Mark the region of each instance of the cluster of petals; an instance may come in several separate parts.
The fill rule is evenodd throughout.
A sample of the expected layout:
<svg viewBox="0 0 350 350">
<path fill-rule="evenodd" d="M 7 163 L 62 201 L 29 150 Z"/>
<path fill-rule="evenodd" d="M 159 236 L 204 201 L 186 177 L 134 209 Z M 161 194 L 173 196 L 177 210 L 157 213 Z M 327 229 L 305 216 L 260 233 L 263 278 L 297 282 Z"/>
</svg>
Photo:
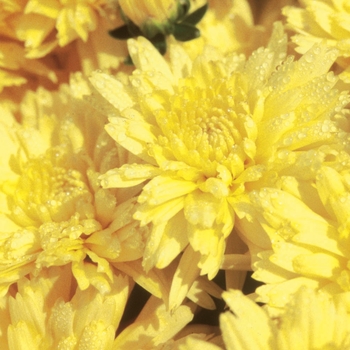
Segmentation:
<svg viewBox="0 0 350 350">
<path fill-rule="evenodd" d="M 225 55 L 209 47 L 193 62 L 180 45 L 170 46 L 170 62 L 166 61 L 146 39 L 129 40 L 129 51 L 137 69 L 128 77 L 115 77 L 102 73 L 93 73 L 91 83 L 114 111 L 108 111 L 109 123 L 105 129 L 119 144 L 140 159 L 139 164 L 127 164 L 109 171 L 100 177 L 103 188 L 128 188 L 145 183 L 138 198 L 140 204 L 134 216 L 144 226 L 151 223 L 153 227 L 146 245 L 143 261 L 145 269 L 166 267 L 184 250 L 178 269 L 184 269 L 190 256 L 194 263 L 188 276 L 188 281 L 199 273 L 213 278 L 222 265 L 228 236 L 237 222 L 249 219 L 246 211 L 250 193 L 264 187 L 280 188 L 282 175 L 301 180 L 314 179 L 325 156 L 321 146 L 331 148 L 339 144 L 346 144 L 345 117 L 341 112 L 348 101 L 347 95 L 333 88 L 338 79 L 328 71 L 337 56 L 337 51 L 318 44 L 298 60 L 286 56 L 286 37 L 280 24 L 276 24 L 274 32 L 267 48 L 259 48 L 247 60 L 241 55 Z M 250 230 L 242 236 L 254 235 L 257 240 L 264 238 Z"/>
<path fill-rule="evenodd" d="M 252 0 L 208 0 L 208 9 L 197 25 L 195 17 L 205 8 L 205 0 L 8 0 L 0 1 L 0 230 L 0 349 L 29 349 L 195 349 L 350 349 L 350 95 L 346 84 L 350 82 L 350 6 L 346 0 Z M 180 37 L 165 29 L 195 27 L 201 37 L 183 43 Z M 217 311 L 218 323 L 197 324 L 202 308 Z M 253 273 L 244 283 L 248 270 Z M 249 281 L 259 285 L 250 288 Z"/>
<path fill-rule="evenodd" d="M 333 47 L 339 49 L 339 57 L 336 61 L 344 71 L 340 75 L 346 82 L 350 82 L 350 46 L 348 42 L 350 34 L 350 7 L 347 0 L 301 0 L 299 6 L 288 6 L 283 9 L 283 14 L 286 16 L 287 26 L 297 33 L 290 38 L 297 46 L 296 50 L 301 53 L 305 53 L 309 49 L 316 43 L 324 41 L 329 47 Z"/>
<path fill-rule="evenodd" d="M 81 71 L 88 75 L 93 69 L 114 69 L 118 67 L 126 52 L 124 44 L 120 43 L 116 45 L 116 41 L 107 34 L 108 29 L 120 23 L 121 19 L 117 16 L 116 5 L 112 6 L 111 2 L 103 0 L 64 1 L 60 0 L 41 1 L 37 0 L 19 1 L 11 0 L 0 2 L 0 56 L 0 94 L 4 88 L 10 88 L 9 98 L 18 95 L 18 87 L 22 85 L 26 89 L 35 89 L 39 86 L 44 86 L 50 89 L 57 87 L 59 83 L 68 81 L 69 73 L 73 71 Z"/>
<path fill-rule="evenodd" d="M 350 331 L 349 314 L 346 310 L 349 302 L 335 302 L 324 294 L 315 293 L 312 289 L 304 287 L 294 293 L 292 298 L 278 318 L 274 318 L 240 291 L 230 290 L 223 293 L 223 297 L 229 307 L 229 311 L 222 313 L 220 317 L 220 327 L 222 331 L 223 345 L 217 337 L 212 337 L 206 340 L 199 333 L 187 338 L 182 350 L 198 350 L 202 349 L 215 350 L 223 349 L 232 350 L 243 350 L 248 349 L 265 350 L 329 349 L 340 350 L 350 348 Z"/>
</svg>

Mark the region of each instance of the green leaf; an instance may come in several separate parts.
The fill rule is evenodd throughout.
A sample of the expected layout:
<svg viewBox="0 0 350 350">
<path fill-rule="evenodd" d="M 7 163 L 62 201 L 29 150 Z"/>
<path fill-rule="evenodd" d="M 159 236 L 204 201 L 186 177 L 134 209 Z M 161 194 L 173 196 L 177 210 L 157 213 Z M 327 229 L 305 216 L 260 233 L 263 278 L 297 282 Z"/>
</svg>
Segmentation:
<svg viewBox="0 0 350 350">
<path fill-rule="evenodd" d="M 194 26 L 198 23 L 200 22 L 200 21 L 204 16 L 208 8 L 208 4 L 205 4 L 205 5 L 201 7 L 186 17 L 181 21 L 182 24 L 186 24 Z"/>
<path fill-rule="evenodd" d="M 174 25 L 174 30 L 173 34 L 175 38 L 179 41 L 188 41 L 199 37 L 200 35 L 200 30 L 195 27 L 194 26 L 182 23 L 179 23 Z"/>
</svg>

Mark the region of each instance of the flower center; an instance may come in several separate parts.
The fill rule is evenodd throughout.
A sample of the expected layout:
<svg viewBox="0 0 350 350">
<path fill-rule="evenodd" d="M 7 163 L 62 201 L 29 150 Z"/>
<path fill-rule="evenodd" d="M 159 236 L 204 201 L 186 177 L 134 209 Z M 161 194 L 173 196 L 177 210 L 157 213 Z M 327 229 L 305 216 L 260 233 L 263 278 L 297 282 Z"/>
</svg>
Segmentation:
<svg viewBox="0 0 350 350">
<path fill-rule="evenodd" d="M 247 145 L 255 142 L 249 139 L 254 134 L 252 130 L 257 128 L 247 108 L 240 102 L 236 102 L 235 89 L 229 86 L 226 79 L 215 79 L 206 87 L 198 86 L 196 80 L 192 78 L 187 78 L 170 99 L 168 107 L 158 113 L 157 120 L 166 138 L 160 138 L 159 142 L 164 146 L 169 146 L 176 159 L 202 170 L 205 176 L 210 177 L 217 175 L 217 165 L 223 165 L 236 177 L 242 172 L 255 154 L 251 146 L 248 151 Z M 240 97 L 240 101 L 245 101 Z"/>
<path fill-rule="evenodd" d="M 33 226 L 39 227 L 42 223 L 55 221 L 55 222 L 67 221 L 74 213 L 79 212 L 83 217 L 85 216 L 82 209 L 89 202 L 91 202 L 91 194 L 82 173 L 70 166 L 65 166 L 64 162 L 68 161 L 64 156 L 65 151 L 61 148 L 50 149 L 45 155 L 38 158 L 29 160 L 22 170 L 22 174 L 18 182 L 13 196 L 10 198 L 13 220 L 22 227 Z"/>
</svg>

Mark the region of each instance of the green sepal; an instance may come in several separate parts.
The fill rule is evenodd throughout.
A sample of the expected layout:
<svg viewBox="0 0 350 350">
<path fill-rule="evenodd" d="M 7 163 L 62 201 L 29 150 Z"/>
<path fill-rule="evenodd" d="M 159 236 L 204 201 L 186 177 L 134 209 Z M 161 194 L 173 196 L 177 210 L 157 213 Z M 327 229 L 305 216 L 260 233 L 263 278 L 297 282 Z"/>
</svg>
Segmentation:
<svg viewBox="0 0 350 350">
<path fill-rule="evenodd" d="M 138 36 L 142 36 L 143 34 L 139 28 L 131 21 L 128 21 L 128 23 L 122 26 L 109 31 L 109 34 L 113 37 L 120 40 L 125 40 Z"/>
<path fill-rule="evenodd" d="M 163 55 L 166 53 L 167 48 L 166 39 L 165 35 L 158 33 L 157 35 L 152 38 L 151 42 L 159 52 Z"/>
<path fill-rule="evenodd" d="M 125 65 L 129 66 L 133 66 L 134 64 L 130 55 L 129 55 L 125 58 L 124 63 Z"/>
<path fill-rule="evenodd" d="M 180 0 L 178 6 L 178 15 L 176 21 L 180 21 L 185 17 L 188 12 L 190 8 L 190 0 Z"/>
<path fill-rule="evenodd" d="M 195 11 L 186 17 L 181 21 L 182 24 L 186 24 L 194 26 L 201 21 L 201 20 L 204 16 L 208 8 L 208 4 L 205 4 L 205 5 L 199 8 Z"/>
<path fill-rule="evenodd" d="M 128 26 L 129 31 L 132 35 L 132 37 L 143 36 L 143 34 L 140 28 L 135 24 L 131 21 L 129 20 L 127 24 Z"/>
<path fill-rule="evenodd" d="M 200 30 L 195 27 L 194 26 L 182 23 L 179 23 L 174 25 L 174 29 L 173 34 L 175 38 L 179 41 L 188 41 L 199 37 L 200 35 Z"/>
<path fill-rule="evenodd" d="M 108 31 L 109 35 L 113 37 L 114 38 L 121 40 L 126 40 L 132 37 L 132 34 L 130 33 L 127 25 L 123 25 L 123 26 L 116 28 L 112 30 Z"/>
</svg>

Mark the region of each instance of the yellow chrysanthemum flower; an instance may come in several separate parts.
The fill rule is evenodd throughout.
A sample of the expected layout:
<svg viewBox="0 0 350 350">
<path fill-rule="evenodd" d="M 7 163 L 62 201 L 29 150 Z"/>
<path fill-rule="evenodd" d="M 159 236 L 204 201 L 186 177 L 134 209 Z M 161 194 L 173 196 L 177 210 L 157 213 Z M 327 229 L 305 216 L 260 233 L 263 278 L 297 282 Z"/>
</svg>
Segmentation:
<svg viewBox="0 0 350 350">
<path fill-rule="evenodd" d="M 300 3 L 301 7 L 296 7 L 288 6 L 283 9 L 283 13 L 287 18 L 288 27 L 298 33 L 292 37 L 292 41 L 297 45 L 297 51 L 304 54 L 313 45 L 318 42 L 325 41 L 328 46 L 339 49 L 339 57 L 336 62 L 345 70 L 341 75 L 346 82 L 350 82 L 350 46 L 349 42 L 350 34 L 350 8 L 347 0 L 301 0 Z"/>
<path fill-rule="evenodd" d="M 231 310 L 220 315 L 220 326 L 226 350 L 244 350 L 248 349 L 261 350 L 269 350 L 330 349 L 341 350 L 350 348 L 350 314 L 346 312 L 347 304 L 337 303 L 323 295 L 306 288 L 300 288 L 293 296 L 284 313 L 277 319 L 270 318 L 268 313 L 240 292 L 231 290 L 223 293 L 223 298 Z M 189 337 L 186 344 L 180 347 L 181 350 L 198 350 L 202 349 L 215 350 L 223 349 L 212 343 Z"/>
<path fill-rule="evenodd" d="M 70 269 L 66 267 L 52 267 L 41 272 L 39 276 L 30 279 L 24 278 L 20 279 L 17 284 L 18 291 L 13 290 L 5 299 L 4 307 L 0 307 L 1 320 L 0 325 L 2 332 L 0 343 L 2 349 L 19 350 L 31 349 L 35 350 L 52 349 L 99 349 L 104 350 L 141 348 L 146 349 L 160 349 L 192 320 L 195 307 L 191 302 L 181 306 L 174 312 L 169 312 L 160 299 L 153 297 L 149 299 L 136 319 L 126 327 L 121 323 L 126 303 L 130 301 L 129 297 L 132 285 L 127 277 L 115 273 L 111 287 L 111 291 L 104 295 L 98 292 L 95 288 L 91 287 L 83 291 L 76 287 Z M 119 327 L 125 328 L 120 332 Z"/>
<path fill-rule="evenodd" d="M 114 275 L 111 292 L 106 295 L 102 295 L 95 288 L 91 287 L 83 291 L 74 288 L 74 283 L 69 267 L 62 268 L 54 267 L 44 271 L 37 277 L 30 280 L 23 278 L 18 282 L 18 292 L 11 296 L 6 297 L 8 317 L 1 320 L 2 328 L 7 330 L 2 339 L 3 349 L 19 350 L 23 349 L 72 349 L 81 348 L 94 350 L 99 349 L 112 349 L 116 330 L 122 317 L 131 287 L 127 277 Z"/>
<path fill-rule="evenodd" d="M 40 85 L 52 90 L 57 83 L 67 82 L 72 71 L 82 71 L 87 74 L 96 69 L 116 69 L 127 53 L 125 44 L 110 37 L 107 31 L 122 22 L 116 5 L 111 6 L 104 0 L 68 1 L 57 1 L 24 0 L 18 1 L 11 0 L 0 3 L 0 92 L 7 87 L 15 87 L 26 84 L 25 87 L 34 90 Z M 15 99 L 20 92 L 14 88 L 6 94 Z"/>
<path fill-rule="evenodd" d="M 86 42 L 88 38 L 89 33 L 97 29 L 98 17 L 98 11 L 102 11 L 102 7 L 106 1 L 102 0 L 88 0 L 78 1 L 74 0 L 70 2 L 53 0 L 48 3 L 46 1 L 34 0 L 30 0 L 25 3 L 24 11 L 25 15 L 17 18 L 19 22 L 15 24 L 15 30 L 18 38 L 22 41 L 24 41 L 29 57 L 42 57 L 58 46 L 65 46 L 74 40 L 79 38 Z"/>
<path fill-rule="evenodd" d="M 242 53 L 248 56 L 259 47 L 267 44 L 269 38 L 266 34 L 266 29 L 261 26 L 256 25 L 250 4 L 247 0 L 225 1 L 220 1 L 210 0 L 208 10 L 202 21 L 198 25 L 198 29 L 200 29 L 201 35 L 198 39 L 184 43 L 184 46 L 193 58 L 197 57 L 203 49 L 204 45 L 211 45 L 224 53 L 233 52 Z"/>
<path fill-rule="evenodd" d="M 332 88 L 337 80 L 328 70 L 336 58 L 336 52 L 324 46 L 316 46 L 295 63 L 291 57 L 284 61 L 287 41 L 280 24 L 276 29 L 267 49 L 260 48 L 247 60 L 234 54 L 225 56 L 209 48 L 193 62 L 177 44 L 170 48 L 170 64 L 165 60 L 146 39 L 129 40 L 129 51 L 137 68 L 127 82 L 102 73 L 95 73 L 91 79 L 92 84 L 107 99 L 106 106 L 116 109 L 105 129 L 118 143 L 141 159 L 146 164 L 128 164 L 109 171 L 101 177 L 103 188 L 129 188 L 147 181 L 138 199 L 140 204 L 134 216 L 143 226 L 152 223 L 153 227 L 143 258 L 144 267 L 149 270 L 153 267 L 164 268 L 184 250 L 177 273 L 190 281 L 199 273 L 214 277 L 221 265 L 227 239 L 235 223 L 235 214 L 248 201 L 247 193 L 263 186 L 277 186 L 279 176 L 283 174 L 305 178 L 314 176 L 314 170 L 309 165 L 321 145 L 340 143 L 344 134 L 337 126 L 336 114 L 348 100 Z"/>
<path fill-rule="evenodd" d="M 14 28 L 13 21 L 19 13 L 24 11 L 24 1 L 1 1 L 0 4 L 0 84 L 0 93 L 5 87 L 15 86 L 19 86 L 24 84 L 34 77 L 39 78 L 45 78 L 54 82 L 57 80 L 56 74 L 54 72 L 50 67 L 39 60 L 31 60 L 25 57 L 25 49 L 21 43 L 17 40 Z"/>
<path fill-rule="evenodd" d="M 350 265 L 349 242 L 350 192 L 349 188 L 350 168 L 350 157 L 348 153 L 337 153 L 334 149 L 330 149 L 326 157 L 327 163 L 318 170 L 316 180 L 309 183 L 299 183 L 287 177 L 282 179 L 283 190 L 264 189 L 251 195 L 251 201 L 256 209 L 249 212 L 253 218 L 250 222 L 242 223 L 240 228 L 243 235 L 254 227 L 262 238 L 268 236 L 271 244 L 263 249 L 253 238 L 249 244 L 252 253 L 257 255 L 254 265 L 254 278 L 267 284 L 255 290 L 258 296 L 257 300 L 267 303 L 270 308 L 277 312 L 284 306 L 293 292 L 303 285 L 316 289 L 333 296 L 336 300 L 350 298 Z"/>
<path fill-rule="evenodd" d="M 0 129 L 2 143 L 0 169 L 0 294 L 4 295 L 10 285 L 28 273 L 39 273 L 42 268 L 70 264 L 81 289 L 86 289 L 89 285 L 93 285 L 102 292 L 110 290 L 109 282 L 113 279 L 113 268 L 109 262 L 126 262 L 142 258 L 148 227 L 140 228 L 138 222 L 132 219 L 137 201 L 133 196 L 140 190 L 105 190 L 99 185 L 98 176 L 110 169 L 123 164 L 130 158 L 130 154 L 116 145 L 104 130 L 105 117 L 77 97 L 84 93 L 89 94 L 89 88 L 83 79 L 76 79 L 70 87 L 63 85 L 60 92 L 51 93 L 42 89 L 36 93 L 28 93 L 21 105 L 19 112 L 21 124 L 14 121 L 10 113 L 3 113 Z"/>
</svg>

